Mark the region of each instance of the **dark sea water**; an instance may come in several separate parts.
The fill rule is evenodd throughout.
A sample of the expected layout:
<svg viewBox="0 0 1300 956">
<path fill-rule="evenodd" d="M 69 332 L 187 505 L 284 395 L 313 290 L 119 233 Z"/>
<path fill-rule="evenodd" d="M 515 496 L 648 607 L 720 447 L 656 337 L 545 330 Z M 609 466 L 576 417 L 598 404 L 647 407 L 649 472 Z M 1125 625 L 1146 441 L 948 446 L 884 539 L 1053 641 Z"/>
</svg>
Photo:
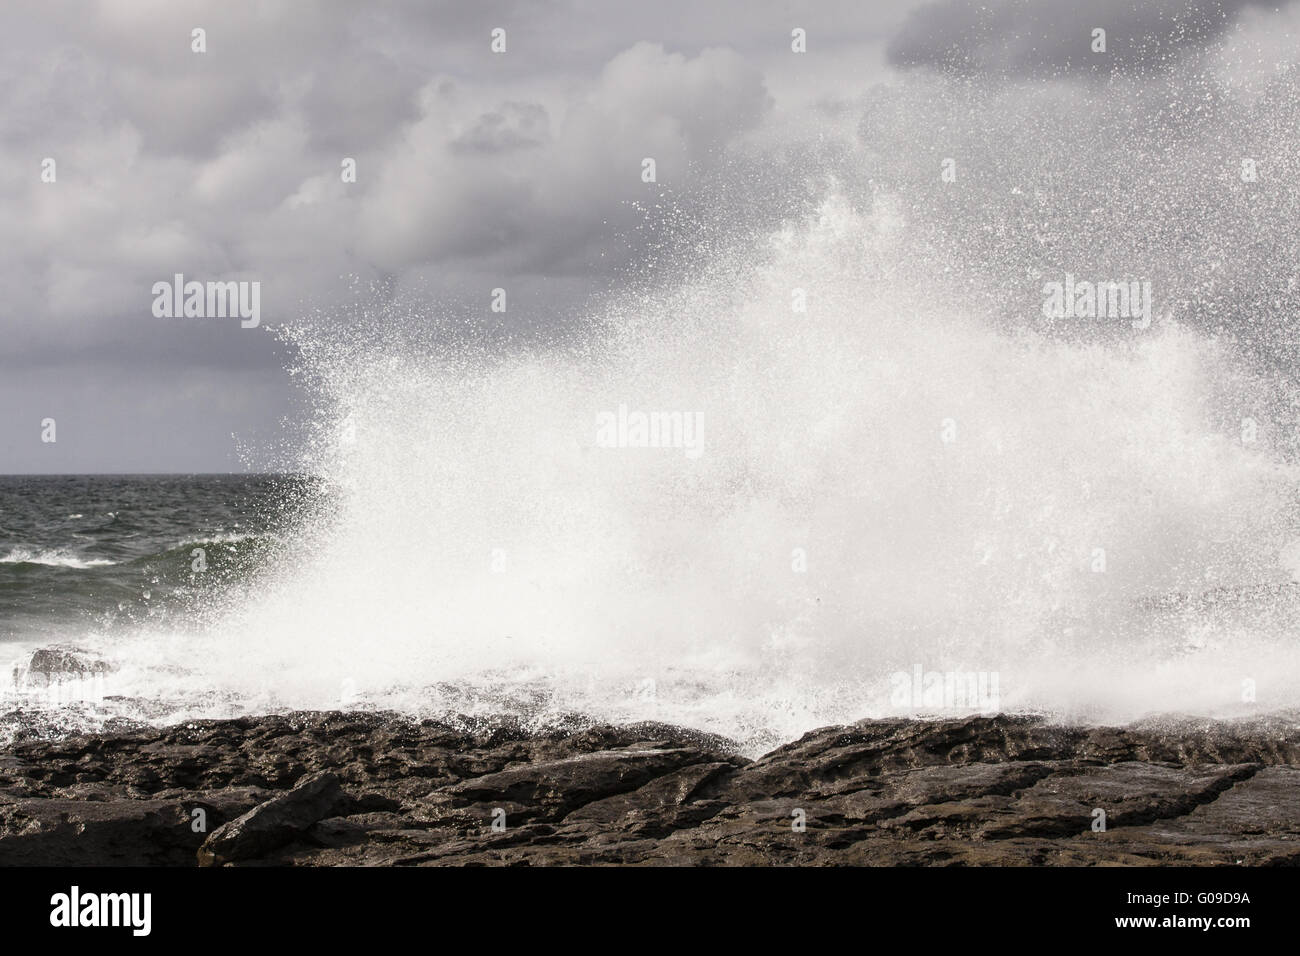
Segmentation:
<svg viewBox="0 0 1300 956">
<path fill-rule="evenodd" d="M 219 475 L 175 476 L 82 475 L 78 476 L 0 476 L 0 644 L 79 641 L 91 634 L 107 634 L 170 615 L 182 615 L 205 590 L 220 587 L 254 571 L 263 548 L 286 526 L 285 503 L 302 490 L 304 480 L 292 477 Z"/>
</svg>

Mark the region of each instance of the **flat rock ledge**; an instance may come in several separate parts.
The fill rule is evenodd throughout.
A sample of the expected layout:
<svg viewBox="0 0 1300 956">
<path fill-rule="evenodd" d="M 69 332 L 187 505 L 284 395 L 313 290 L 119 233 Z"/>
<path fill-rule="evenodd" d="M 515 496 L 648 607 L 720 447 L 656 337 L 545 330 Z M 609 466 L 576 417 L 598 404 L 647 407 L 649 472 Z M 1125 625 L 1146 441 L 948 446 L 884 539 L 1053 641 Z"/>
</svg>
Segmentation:
<svg viewBox="0 0 1300 956">
<path fill-rule="evenodd" d="M 1064 727 L 1038 718 L 1002 716 L 939 720 L 873 720 L 819 729 L 754 761 L 740 756 L 728 740 L 656 723 L 535 733 L 507 720 L 462 726 L 382 714 L 323 712 L 198 722 L 168 728 L 49 741 L 21 740 L 0 750 L 0 865 L 1197 865 L 1300 864 L 1300 732 L 1279 725 L 1182 721 L 1123 728 Z"/>
</svg>

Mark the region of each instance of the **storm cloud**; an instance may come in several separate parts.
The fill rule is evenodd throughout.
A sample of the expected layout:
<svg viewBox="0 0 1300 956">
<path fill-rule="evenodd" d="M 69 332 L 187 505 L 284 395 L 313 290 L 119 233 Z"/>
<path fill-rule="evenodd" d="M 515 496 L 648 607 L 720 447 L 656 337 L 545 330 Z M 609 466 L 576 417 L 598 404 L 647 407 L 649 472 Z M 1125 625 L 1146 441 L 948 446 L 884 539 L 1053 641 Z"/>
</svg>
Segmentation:
<svg viewBox="0 0 1300 956">
<path fill-rule="evenodd" d="M 12 0 L 0 7 L 0 242 L 0 471 L 221 471 L 243 467 L 237 450 L 276 438 L 300 401 L 272 329 L 369 289 L 419 288 L 440 306 L 486 312 L 493 287 L 510 286 L 513 322 L 543 328 L 619 282 L 625 267 L 649 260 L 657 236 L 639 226 L 656 203 L 702 216 L 717 205 L 717 185 L 728 170 L 731 207 L 756 217 L 780 212 L 767 198 L 806 187 L 794 158 L 835 150 L 861 137 L 862 115 L 903 65 L 1064 72 L 1085 55 L 1093 18 L 1064 3 L 984 5 L 857 1 L 607 4 L 596 0 L 540 0 L 220 3 L 215 0 Z M 1133 5 L 1101 4 L 1117 62 L 1156 36 L 1158 50 L 1202 49 L 1234 21 L 1273 15 L 1259 3 L 1201 3 L 1202 20 L 1171 20 L 1173 4 Z M 154 317 L 150 288 L 178 273 L 192 279 L 261 282 L 263 326 Z M 58 445 L 38 441 L 44 417 L 59 420 Z M 792 52 L 791 31 L 806 31 L 807 53 Z M 646 157 L 657 161 L 656 183 L 640 179 Z M 491 32 L 505 29 L 506 52 L 492 52 Z M 194 29 L 205 30 L 206 52 L 191 49 Z"/>
</svg>

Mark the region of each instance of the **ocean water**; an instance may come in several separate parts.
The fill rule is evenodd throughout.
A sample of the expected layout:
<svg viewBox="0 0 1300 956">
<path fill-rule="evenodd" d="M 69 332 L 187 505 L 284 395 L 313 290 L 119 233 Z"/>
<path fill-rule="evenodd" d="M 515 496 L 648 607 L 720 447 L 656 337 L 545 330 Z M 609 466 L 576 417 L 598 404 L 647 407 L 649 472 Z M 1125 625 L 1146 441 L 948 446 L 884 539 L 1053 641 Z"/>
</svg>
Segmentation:
<svg viewBox="0 0 1300 956">
<path fill-rule="evenodd" d="M 42 643 L 71 643 L 111 660 L 115 669 L 74 685 L 0 673 L 2 726 L 52 733 L 125 721 L 161 722 L 300 708 L 381 708 L 428 716 L 511 714 L 535 722 L 663 720 L 728 735 L 754 753 L 823 724 L 894 714 L 1029 712 L 1069 721 L 1122 722 L 1173 715 L 1292 718 L 1300 709 L 1300 490 L 1293 203 L 1300 101 L 1294 76 L 1266 77 L 1256 89 L 1225 86 L 1207 65 L 1204 99 L 1155 83 L 1056 91 L 913 81 L 863 97 L 837 146 L 738 162 L 709 209 L 678 208 L 667 186 L 646 218 L 659 230 L 655 268 L 627 276 L 558 334 L 516 338 L 492 319 L 466 325 L 438 303 L 390 293 L 342 314 L 306 314 L 280 330 L 316 408 L 308 442 L 291 464 L 299 478 L 13 478 L 0 480 L 0 651 L 18 664 Z M 1151 321 L 1044 319 L 1042 287 L 1071 277 L 1152 283 Z M 648 448 L 608 423 L 633 412 L 676 414 L 693 429 Z M 1243 140 L 1266 158 L 1265 188 L 1237 177 Z M 956 155 L 960 190 L 940 180 L 940 158 Z"/>
<path fill-rule="evenodd" d="M 137 626 L 157 613 L 184 608 L 195 595 L 249 569 L 269 536 L 277 533 L 280 504 L 307 483 L 291 477 L 66 475 L 58 476 L 0 476 L 0 643 L 78 640 L 97 629 L 108 631 Z M 195 549 L 203 549 L 204 574 L 194 571 Z"/>
<path fill-rule="evenodd" d="M 0 696 L 12 710 L 5 725 L 10 730 L 48 723 L 48 733 L 90 728 L 120 712 L 144 716 L 150 709 L 148 699 L 105 703 L 113 688 L 99 681 L 22 674 L 33 653 L 44 646 L 76 646 L 92 658 L 114 658 L 119 643 L 145 628 L 165 628 L 179 635 L 199 621 L 202 609 L 230 585 L 255 573 L 263 554 L 285 528 L 286 504 L 300 499 L 312 486 L 312 480 L 290 476 L 25 475 L 0 477 L 0 664 L 5 665 Z"/>
</svg>

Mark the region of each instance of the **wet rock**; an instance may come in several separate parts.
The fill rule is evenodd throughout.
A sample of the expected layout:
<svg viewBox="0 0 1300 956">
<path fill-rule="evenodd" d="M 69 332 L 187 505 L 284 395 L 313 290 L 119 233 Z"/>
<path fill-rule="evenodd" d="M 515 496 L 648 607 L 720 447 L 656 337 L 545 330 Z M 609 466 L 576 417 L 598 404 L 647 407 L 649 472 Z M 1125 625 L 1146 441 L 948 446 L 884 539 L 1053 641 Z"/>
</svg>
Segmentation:
<svg viewBox="0 0 1300 956">
<path fill-rule="evenodd" d="M 93 653 L 69 644 L 55 644 L 37 649 L 26 662 L 14 664 L 12 671 L 14 686 L 20 689 L 33 686 L 47 686 L 60 682 L 98 677 L 117 670 L 117 665 Z"/>
<path fill-rule="evenodd" d="M 208 866 L 257 858 L 303 837 L 306 830 L 322 819 L 333 816 L 350 802 L 340 788 L 338 776 L 330 772 L 319 772 L 302 780 L 288 792 L 268 800 L 211 833 L 196 853 L 200 865 Z"/>
<path fill-rule="evenodd" d="M 447 795 L 473 803 L 511 804 L 528 819 L 557 820 L 570 811 L 611 795 L 624 793 L 690 764 L 707 761 L 710 755 L 691 749 L 626 749 L 582 754 L 557 760 L 536 762 L 486 775 L 445 788 Z"/>
<path fill-rule="evenodd" d="M 727 740 L 660 724 L 613 727 L 568 720 L 552 730 L 531 732 L 511 720 L 417 721 L 390 714 L 295 713 L 53 740 L 21 740 L 0 751 L 0 864 L 68 864 L 521 865 L 612 864 L 725 865 L 1199 865 L 1300 863 L 1300 733 L 1284 723 L 1168 720 L 1121 728 L 1066 727 L 1027 717 L 868 721 L 820 729 L 752 761 Z M 203 811 L 207 830 L 195 830 L 195 810 Z"/>
<path fill-rule="evenodd" d="M 128 793 L 101 790 L 97 793 L 82 792 L 77 799 L 70 788 L 63 797 L 0 799 L 0 866 L 169 865 L 192 865 L 196 851 L 212 827 L 217 827 L 247 811 L 267 795 L 261 791 L 239 788 L 216 792 L 176 794 L 165 799 L 131 797 Z"/>
</svg>

